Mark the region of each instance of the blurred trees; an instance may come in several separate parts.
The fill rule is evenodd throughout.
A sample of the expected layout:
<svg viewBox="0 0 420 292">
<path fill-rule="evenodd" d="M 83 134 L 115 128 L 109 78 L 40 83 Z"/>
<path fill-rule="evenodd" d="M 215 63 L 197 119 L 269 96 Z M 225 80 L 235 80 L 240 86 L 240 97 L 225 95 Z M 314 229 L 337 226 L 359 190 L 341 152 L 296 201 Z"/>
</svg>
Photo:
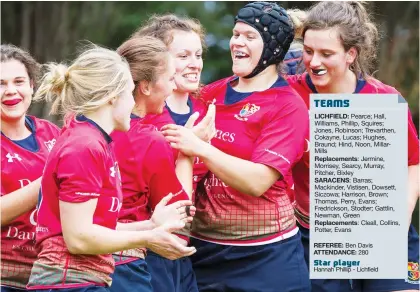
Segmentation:
<svg viewBox="0 0 420 292">
<path fill-rule="evenodd" d="M 231 65 L 228 46 L 235 14 L 246 2 L 168 2 L 164 1 L 154 2 L 87 2 L 1 2 L 1 43 L 11 43 L 29 50 L 40 62 L 71 60 L 76 56 L 79 40 L 87 40 L 111 48 L 116 48 L 136 30 L 150 15 L 170 12 L 199 19 L 207 31 L 208 52 L 204 55 L 205 64 L 201 80 L 206 83 L 231 74 Z M 408 101 L 418 130 L 419 107 L 419 2 L 374 2 L 368 3 L 381 32 L 382 37 L 379 47 L 377 71 L 375 77 L 397 88 Z M 57 117 L 48 116 L 49 107 L 42 104 L 34 104 L 31 109 L 31 113 L 60 123 Z M 308 8 L 313 2 L 283 2 L 277 2 L 287 8 Z"/>
<path fill-rule="evenodd" d="M 164 1 L 154 2 L 1 2 L 1 42 L 14 44 L 29 50 L 40 62 L 70 60 L 75 57 L 79 40 L 87 40 L 111 48 L 116 48 L 136 30 L 150 15 L 170 12 L 199 19 L 207 31 L 208 50 L 205 56 L 205 64 L 202 78 L 204 84 L 231 74 L 228 46 L 235 14 L 247 2 L 168 2 Z M 394 2 L 372 2 L 368 4 L 380 29 L 382 36 L 379 48 L 377 72 L 375 76 L 399 89 L 408 101 L 418 127 L 419 67 L 419 2 Z M 278 2 L 287 8 L 308 8 L 312 2 L 284 2 Z M 39 105 L 35 105 L 32 110 L 35 114 L 47 117 L 48 110 Z"/>
</svg>

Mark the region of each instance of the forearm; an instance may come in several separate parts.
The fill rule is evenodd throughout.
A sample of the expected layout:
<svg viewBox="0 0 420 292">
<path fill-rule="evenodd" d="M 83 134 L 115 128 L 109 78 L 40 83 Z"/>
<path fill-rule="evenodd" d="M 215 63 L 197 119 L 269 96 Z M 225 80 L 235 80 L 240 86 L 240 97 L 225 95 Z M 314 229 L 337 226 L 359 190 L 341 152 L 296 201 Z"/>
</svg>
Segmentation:
<svg viewBox="0 0 420 292">
<path fill-rule="evenodd" d="M 116 229 L 119 231 L 145 231 L 154 229 L 157 226 L 150 220 L 145 220 L 143 221 L 139 221 L 127 223 L 117 223 L 117 225 Z"/>
<path fill-rule="evenodd" d="M 141 247 L 147 247 L 148 237 L 148 231 L 125 231 L 114 230 L 95 224 L 91 224 L 90 226 L 77 233 L 64 235 L 65 240 L 70 252 L 74 254 L 88 254 L 92 255 L 103 254 L 107 254 L 124 250 Z M 72 238 L 70 242 L 67 241 L 68 238 Z"/>
<path fill-rule="evenodd" d="M 408 166 L 408 191 L 409 215 L 411 216 L 414 210 L 420 195 L 419 186 L 419 165 Z"/>
<path fill-rule="evenodd" d="M 176 163 L 176 167 L 175 169 L 177 177 L 183 188 L 188 195 L 191 200 L 192 197 L 192 191 L 193 169 L 193 157 L 189 157 L 184 155 L 180 152 Z"/>
<path fill-rule="evenodd" d="M 1 227 L 9 224 L 18 217 L 25 213 L 30 211 L 35 208 L 38 200 L 38 195 L 40 187 L 41 182 L 41 177 L 26 186 L 6 195 L 2 196 L 0 200 L 1 210 Z"/>
<path fill-rule="evenodd" d="M 271 187 L 271 186 L 281 175 L 276 171 L 267 172 L 267 166 L 242 159 L 229 155 L 212 146 L 209 144 L 205 143 L 202 148 L 199 158 L 204 162 L 208 169 L 218 177 L 224 183 L 242 193 L 254 196 L 260 196 Z"/>
</svg>

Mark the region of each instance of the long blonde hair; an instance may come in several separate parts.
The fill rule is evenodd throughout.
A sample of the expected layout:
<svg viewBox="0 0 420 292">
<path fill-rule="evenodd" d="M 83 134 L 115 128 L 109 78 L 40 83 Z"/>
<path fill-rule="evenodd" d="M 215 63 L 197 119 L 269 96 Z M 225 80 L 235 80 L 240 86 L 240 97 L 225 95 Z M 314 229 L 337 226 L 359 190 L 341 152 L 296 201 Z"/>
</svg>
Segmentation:
<svg viewBox="0 0 420 292">
<path fill-rule="evenodd" d="M 37 92 L 35 93 L 34 100 L 45 100 L 52 103 L 51 114 L 83 114 L 94 111 L 122 93 L 129 84 L 131 77 L 128 65 L 124 58 L 114 51 L 100 47 L 92 44 L 89 49 L 80 54 L 76 60 L 69 66 L 62 64 L 51 63 L 46 65 L 47 69 L 47 73 L 43 76 L 42 82 Z"/>
</svg>

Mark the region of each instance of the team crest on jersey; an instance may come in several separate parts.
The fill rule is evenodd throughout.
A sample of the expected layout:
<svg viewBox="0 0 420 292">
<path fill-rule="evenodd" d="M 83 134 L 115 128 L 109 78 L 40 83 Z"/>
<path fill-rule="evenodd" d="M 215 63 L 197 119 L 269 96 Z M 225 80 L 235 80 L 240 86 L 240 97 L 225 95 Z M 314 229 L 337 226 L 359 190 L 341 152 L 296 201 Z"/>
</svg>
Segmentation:
<svg viewBox="0 0 420 292">
<path fill-rule="evenodd" d="M 418 284 L 419 282 L 420 274 L 419 267 L 419 263 L 413 262 L 408 262 L 408 278 L 406 281 L 409 283 L 414 284 Z"/>
<path fill-rule="evenodd" d="M 255 104 L 246 103 L 248 104 L 244 105 L 242 109 L 240 110 L 239 115 L 235 114 L 235 118 L 242 121 L 246 121 L 248 120 L 247 116 L 248 117 L 252 115 L 260 109 L 260 106 L 254 105 Z"/>
<path fill-rule="evenodd" d="M 56 139 L 54 139 L 44 142 L 45 146 L 46 146 L 48 151 L 51 152 L 52 149 L 56 142 Z"/>
</svg>

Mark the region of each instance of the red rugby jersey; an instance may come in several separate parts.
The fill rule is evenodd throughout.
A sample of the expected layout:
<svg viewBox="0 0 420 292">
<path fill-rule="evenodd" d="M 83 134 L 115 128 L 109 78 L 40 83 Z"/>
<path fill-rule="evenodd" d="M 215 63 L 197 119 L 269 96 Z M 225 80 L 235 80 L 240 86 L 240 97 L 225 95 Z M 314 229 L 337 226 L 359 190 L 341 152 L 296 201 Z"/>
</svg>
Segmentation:
<svg viewBox="0 0 420 292">
<path fill-rule="evenodd" d="M 58 127 L 48 121 L 31 116 L 27 116 L 26 119 L 33 124 L 33 133 L 38 145 L 38 150 L 34 152 L 24 148 L 14 142 L 2 134 L 1 139 L 1 196 L 8 194 L 21 188 L 27 185 L 41 176 L 48 155 L 55 143 L 60 131 Z M 35 249 L 35 232 L 37 216 L 36 211 L 36 208 L 18 217 L 10 224 L 1 228 L 1 285 L 24 288 L 28 282 L 33 264 L 37 257 L 37 253 Z"/>
<path fill-rule="evenodd" d="M 112 280 L 110 276 L 114 269 L 114 261 L 111 254 L 101 255 L 79 255 L 71 254 L 67 248 L 63 237 L 60 219 L 59 201 L 74 203 L 82 203 L 94 198 L 98 200 L 92 223 L 115 230 L 119 212 L 122 202 L 122 196 L 120 176 L 117 162 L 114 156 L 114 152 L 111 138 L 94 122 L 85 118 L 78 118 L 77 122 L 74 118 L 63 130 L 48 158 L 43 176 L 40 197 L 36 235 L 37 246 L 39 251 L 38 259 L 34 264 L 27 289 L 67 288 L 91 285 L 93 283 L 97 285 L 110 285 Z"/>
<path fill-rule="evenodd" d="M 297 219 L 302 226 L 309 228 L 309 212 L 310 208 L 309 203 L 310 198 L 309 189 L 309 152 L 306 152 L 305 154 L 293 170 L 294 186 L 294 191 L 296 202 L 296 207 Z M 300 95 L 309 109 L 310 105 L 310 93 L 317 93 L 315 88 L 310 79 L 309 74 L 305 73 L 301 75 L 287 76 L 287 79 L 290 84 Z M 370 78 L 367 82 L 359 80 L 355 93 L 366 94 L 396 94 L 401 95 L 396 89 L 374 78 Z M 408 109 L 408 165 L 417 165 L 419 162 L 419 142 L 416 130 L 410 111 Z"/>
<path fill-rule="evenodd" d="M 124 197 L 119 219 L 120 222 L 130 222 L 141 221 L 150 219 L 152 213 L 157 204 L 166 196 L 170 193 L 175 195 L 168 204 L 181 200 L 189 200 L 188 195 L 184 190 L 176 175 L 175 168 L 175 161 L 172 149 L 167 141 L 154 125 L 144 124 L 141 118 L 132 118 L 131 123 L 130 130 L 126 132 L 114 131 L 111 136 L 115 142 L 115 147 L 116 157 L 119 163 L 121 172 L 123 193 Z M 134 249 L 115 254 L 121 256 L 120 260 L 123 264 L 128 261 L 127 257 L 144 257 L 142 249 Z"/>
<path fill-rule="evenodd" d="M 287 191 L 289 187 L 288 182 L 291 175 L 291 169 L 301 157 L 304 150 L 305 135 L 309 124 L 309 119 L 306 107 L 302 100 L 288 84 L 280 77 L 272 88 L 261 92 L 254 92 L 249 94 L 241 100 L 231 103 L 227 101 L 233 90 L 228 83 L 231 78 L 221 80 L 207 86 L 203 91 L 203 97 L 207 100 L 216 99 L 216 123 L 217 135 L 212 141 L 212 145 L 224 152 L 233 156 L 272 167 L 281 173 L 283 177 L 276 182 L 260 197 L 254 197 L 239 192 L 223 183 L 215 174 L 210 172 L 204 182 L 204 193 L 196 193 L 196 206 L 197 210 L 192 227 L 192 235 L 203 240 L 226 244 L 254 245 L 278 241 L 297 232 L 296 228 L 292 201 Z"/>
<path fill-rule="evenodd" d="M 177 123 L 172 118 L 169 112 L 166 107 L 165 107 L 162 113 L 157 115 L 151 114 L 146 115 L 141 121 L 142 124 L 150 124 L 155 126 L 159 131 L 164 125 Z M 204 163 L 197 158 L 196 157 L 194 161 L 193 172 L 193 198 L 195 193 L 198 182 L 202 180 L 205 175 L 207 174 L 208 170 Z M 195 124 L 198 124 L 205 116 L 207 112 L 207 103 L 202 98 L 198 98 L 190 97 L 191 104 L 192 108 L 192 113 L 199 112 L 199 117 Z M 176 160 L 178 156 L 179 151 L 173 148 L 174 159 Z"/>
</svg>

